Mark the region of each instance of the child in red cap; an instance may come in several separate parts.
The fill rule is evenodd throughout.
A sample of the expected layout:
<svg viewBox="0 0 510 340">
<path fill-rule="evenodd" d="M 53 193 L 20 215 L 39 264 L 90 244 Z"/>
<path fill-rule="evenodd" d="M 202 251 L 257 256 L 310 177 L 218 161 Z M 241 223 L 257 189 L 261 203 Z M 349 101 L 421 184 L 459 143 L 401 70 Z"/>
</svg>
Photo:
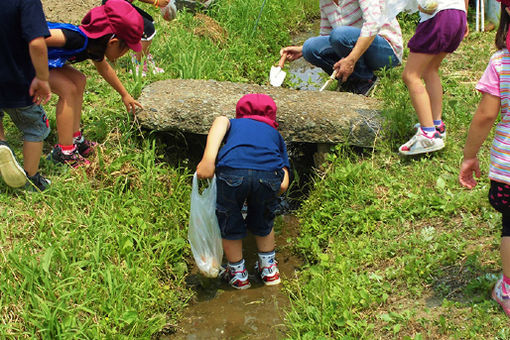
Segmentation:
<svg viewBox="0 0 510 340">
<path fill-rule="evenodd" d="M 137 106 L 142 107 L 127 91 L 118 78 L 114 70 L 106 60 L 105 57 L 113 61 L 125 54 L 130 49 L 137 51 L 142 50 L 141 41 L 143 30 L 143 20 L 140 14 L 128 3 L 123 0 L 110 0 L 105 5 L 94 8 L 86 14 L 79 27 L 70 24 L 56 23 L 48 23 L 51 35 L 47 39 L 50 73 L 49 81 L 52 91 L 59 96 L 56 111 L 58 142 L 48 157 L 56 163 L 61 163 L 76 167 L 90 163 L 85 159 L 93 150 L 95 143 L 84 139 L 80 129 L 80 124 L 83 98 L 86 82 L 86 76 L 69 64 L 91 59 L 100 75 L 120 94 L 127 110 L 134 113 Z"/>
<path fill-rule="evenodd" d="M 289 162 L 285 142 L 277 130 L 276 113 L 276 105 L 272 98 L 263 94 L 247 94 L 240 99 L 236 107 L 236 119 L 231 119 L 221 116 L 216 118 L 209 132 L 203 157 L 197 168 L 197 178 L 212 178 L 216 172 L 217 182 L 217 194 L 216 213 L 222 237 L 223 247 L 228 263 L 220 275 L 224 279 L 235 289 L 246 289 L 251 287 L 242 252 L 242 239 L 247 235 L 247 229 L 254 233 L 259 253 L 255 269 L 265 285 L 276 285 L 281 281 L 275 257 L 275 244 L 273 226 L 276 210 L 279 204 L 278 195 L 286 191 L 289 184 Z M 242 216 L 241 209 L 246 201 L 248 208 L 246 219 Z M 223 140 L 225 145 L 219 149 Z"/>
</svg>

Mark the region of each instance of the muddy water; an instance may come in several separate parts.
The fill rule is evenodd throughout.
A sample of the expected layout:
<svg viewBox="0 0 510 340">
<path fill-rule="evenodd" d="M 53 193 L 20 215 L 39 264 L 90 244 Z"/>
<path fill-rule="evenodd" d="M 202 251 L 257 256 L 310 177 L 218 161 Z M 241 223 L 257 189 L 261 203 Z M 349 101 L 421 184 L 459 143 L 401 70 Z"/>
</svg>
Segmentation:
<svg viewBox="0 0 510 340">
<path fill-rule="evenodd" d="M 227 284 L 217 279 L 207 279 L 196 273 L 196 269 L 194 269 L 188 281 L 189 286 L 195 291 L 195 299 L 184 312 L 175 334 L 162 336 L 159 338 L 164 340 L 175 339 L 184 339 L 188 340 L 201 339 L 279 339 L 284 337 L 285 329 L 283 321 L 285 310 L 289 305 L 289 300 L 283 290 L 283 285 L 267 287 L 258 279 L 250 274 L 251 288 L 241 291 L 230 288 Z M 277 217 L 275 228 L 277 251 L 277 258 L 283 282 L 294 278 L 296 269 L 301 265 L 301 261 L 291 253 L 291 241 L 297 237 L 299 230 L 297 218 L 290 216 Z M 243 251 L 249 272 L 252 274 L 257 252 L 254 237 L 248 237 L 243 244 Z"/>
<path fill-rule="evenodd" d="M 289 87 L 294 89 L 303 90 L 319 90 L 328 78 L 328 75 L 321 69 L 307 62 L 303 57 L 288 64 L 289 68 L 287 74 L 288 79 L 290 82 Z M 301 45 L 310 37 L 318 36 L 320 23 L 318 20 L 309 31 L 303 32 L 298 34 L 293 37 L 291 43 L 295 45 Z"/>
</svg>

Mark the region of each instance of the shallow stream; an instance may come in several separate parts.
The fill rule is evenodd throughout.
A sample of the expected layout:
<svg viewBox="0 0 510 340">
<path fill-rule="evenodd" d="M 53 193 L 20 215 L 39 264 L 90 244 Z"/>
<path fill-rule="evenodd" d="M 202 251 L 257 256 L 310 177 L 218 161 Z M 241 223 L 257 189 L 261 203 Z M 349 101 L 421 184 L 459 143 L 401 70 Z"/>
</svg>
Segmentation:
<svg viewBox="0 0 510 340">
<path fill-rule="evenodd" d="M 278 339 L 284 337 L 285 327 L 283 321 L 285 307 L 289 306 L 289 300 L 283 289 L 286 279 L 294 278 L 296 270 L 301 266 L 301 260 L 291 252 L 292 240 L 298 236 L 299 230 L 299 224 L 296 217 L 288 215 L 278 217 L 275 226 L 278 265 L 282 276 L 282 284 L 276 286 L 266 287 L 259 279 L 252 275 L 257 253 L 254 237 L 248 237 L 242 245 L 251 284 L 251 288 L 244 290 L 235 290 L 219 279 L 207 279 L 197 273 L 197 269 L 193 268 L 188 280 L 188 285 L 195 293 L 195 297 L 183 314 L 174 334 L 161 336 L 160 340 L 181 339 L 191 340 L 200 339 Z"/>
</svg>

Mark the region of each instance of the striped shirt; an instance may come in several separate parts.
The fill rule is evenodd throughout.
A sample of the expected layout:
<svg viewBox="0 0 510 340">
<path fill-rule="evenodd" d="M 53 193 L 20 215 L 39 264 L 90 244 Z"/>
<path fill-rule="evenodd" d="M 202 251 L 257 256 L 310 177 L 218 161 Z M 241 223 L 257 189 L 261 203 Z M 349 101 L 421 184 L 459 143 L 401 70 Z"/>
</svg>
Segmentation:
<svg viewBox="0 0 510 340">
<path fill-rule="evenodd" d="M 400 62 L 402 61 L 403 51 L 403 43 L 401 30 L 398 21 L 395 19 L 388 23 L 382 25 L 379 23 L 385 4 L 385 0 L 339 0 L 338 6 L 333 0 L 320 0 L 321 19 L 320 30 L 320 35 L 329 35 L 333 28 L 341 26 L 349 26 L 356 27 L 361 29 L 360 37 L 371 37 L 378 34 L 386 40 L 392 48 Z"/>
<path fill-rule="evenodd" d="M 506 48 L 497 52 L 492 56 L 488 66 L 476 87 L 479 91 L 500 97 L 501 103 L 501 121 L 497 124 L 490 153 L 490 163 L 489 178 L 495 181 L 510 184 L 510 112 L 509 108 L 510 102 L 510 54 Z"/>
</svg>

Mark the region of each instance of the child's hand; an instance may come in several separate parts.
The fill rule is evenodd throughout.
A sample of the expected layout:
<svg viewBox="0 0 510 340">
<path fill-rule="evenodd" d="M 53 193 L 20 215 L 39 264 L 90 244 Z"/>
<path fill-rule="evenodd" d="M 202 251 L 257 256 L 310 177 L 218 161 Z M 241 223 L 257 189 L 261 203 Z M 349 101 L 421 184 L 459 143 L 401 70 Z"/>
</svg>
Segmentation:
<svg viewBox="0 0 510 340">
<path fill-rule="evenodd" d="M 197 174 L 197 178 L 200 179 L 204 179 L 213 178 L 215 171 L 215 162 L 202 159 L 200 163 L 197 166 L 196 172 Z"/>
<path fill-rule="evenodd" d="M 31 83 L 29 90 L 29 94 L 33 97 L 33 102 L 38 105 L 43 105 L 47 103 L 51 97 L 51 91 L 50 86 L 48 81 L 41 80 L 35 77 Z"/>
<path fill-rule="evenodd" d="M 473 188 L 477 185 L 477 181 L 473 178 L 473 171 L 476 177 L 480 178 L 481 174 L 479 166 L 479 161 L 477 157 L 469 159 L 464 159 L 461 165 L 459 176 L 459 181 L 461 185 L 469 189 Z"/>
<path fill-rule="evenodd" d="M 137 101 L 129 94 L 127 94 L 121 98 L 128 112 L 130 112 L 134 115 L 136 111 L 136 107 L 138 106 L 139 108 L 143 109 L 143 106 Z"/>
</svg>

